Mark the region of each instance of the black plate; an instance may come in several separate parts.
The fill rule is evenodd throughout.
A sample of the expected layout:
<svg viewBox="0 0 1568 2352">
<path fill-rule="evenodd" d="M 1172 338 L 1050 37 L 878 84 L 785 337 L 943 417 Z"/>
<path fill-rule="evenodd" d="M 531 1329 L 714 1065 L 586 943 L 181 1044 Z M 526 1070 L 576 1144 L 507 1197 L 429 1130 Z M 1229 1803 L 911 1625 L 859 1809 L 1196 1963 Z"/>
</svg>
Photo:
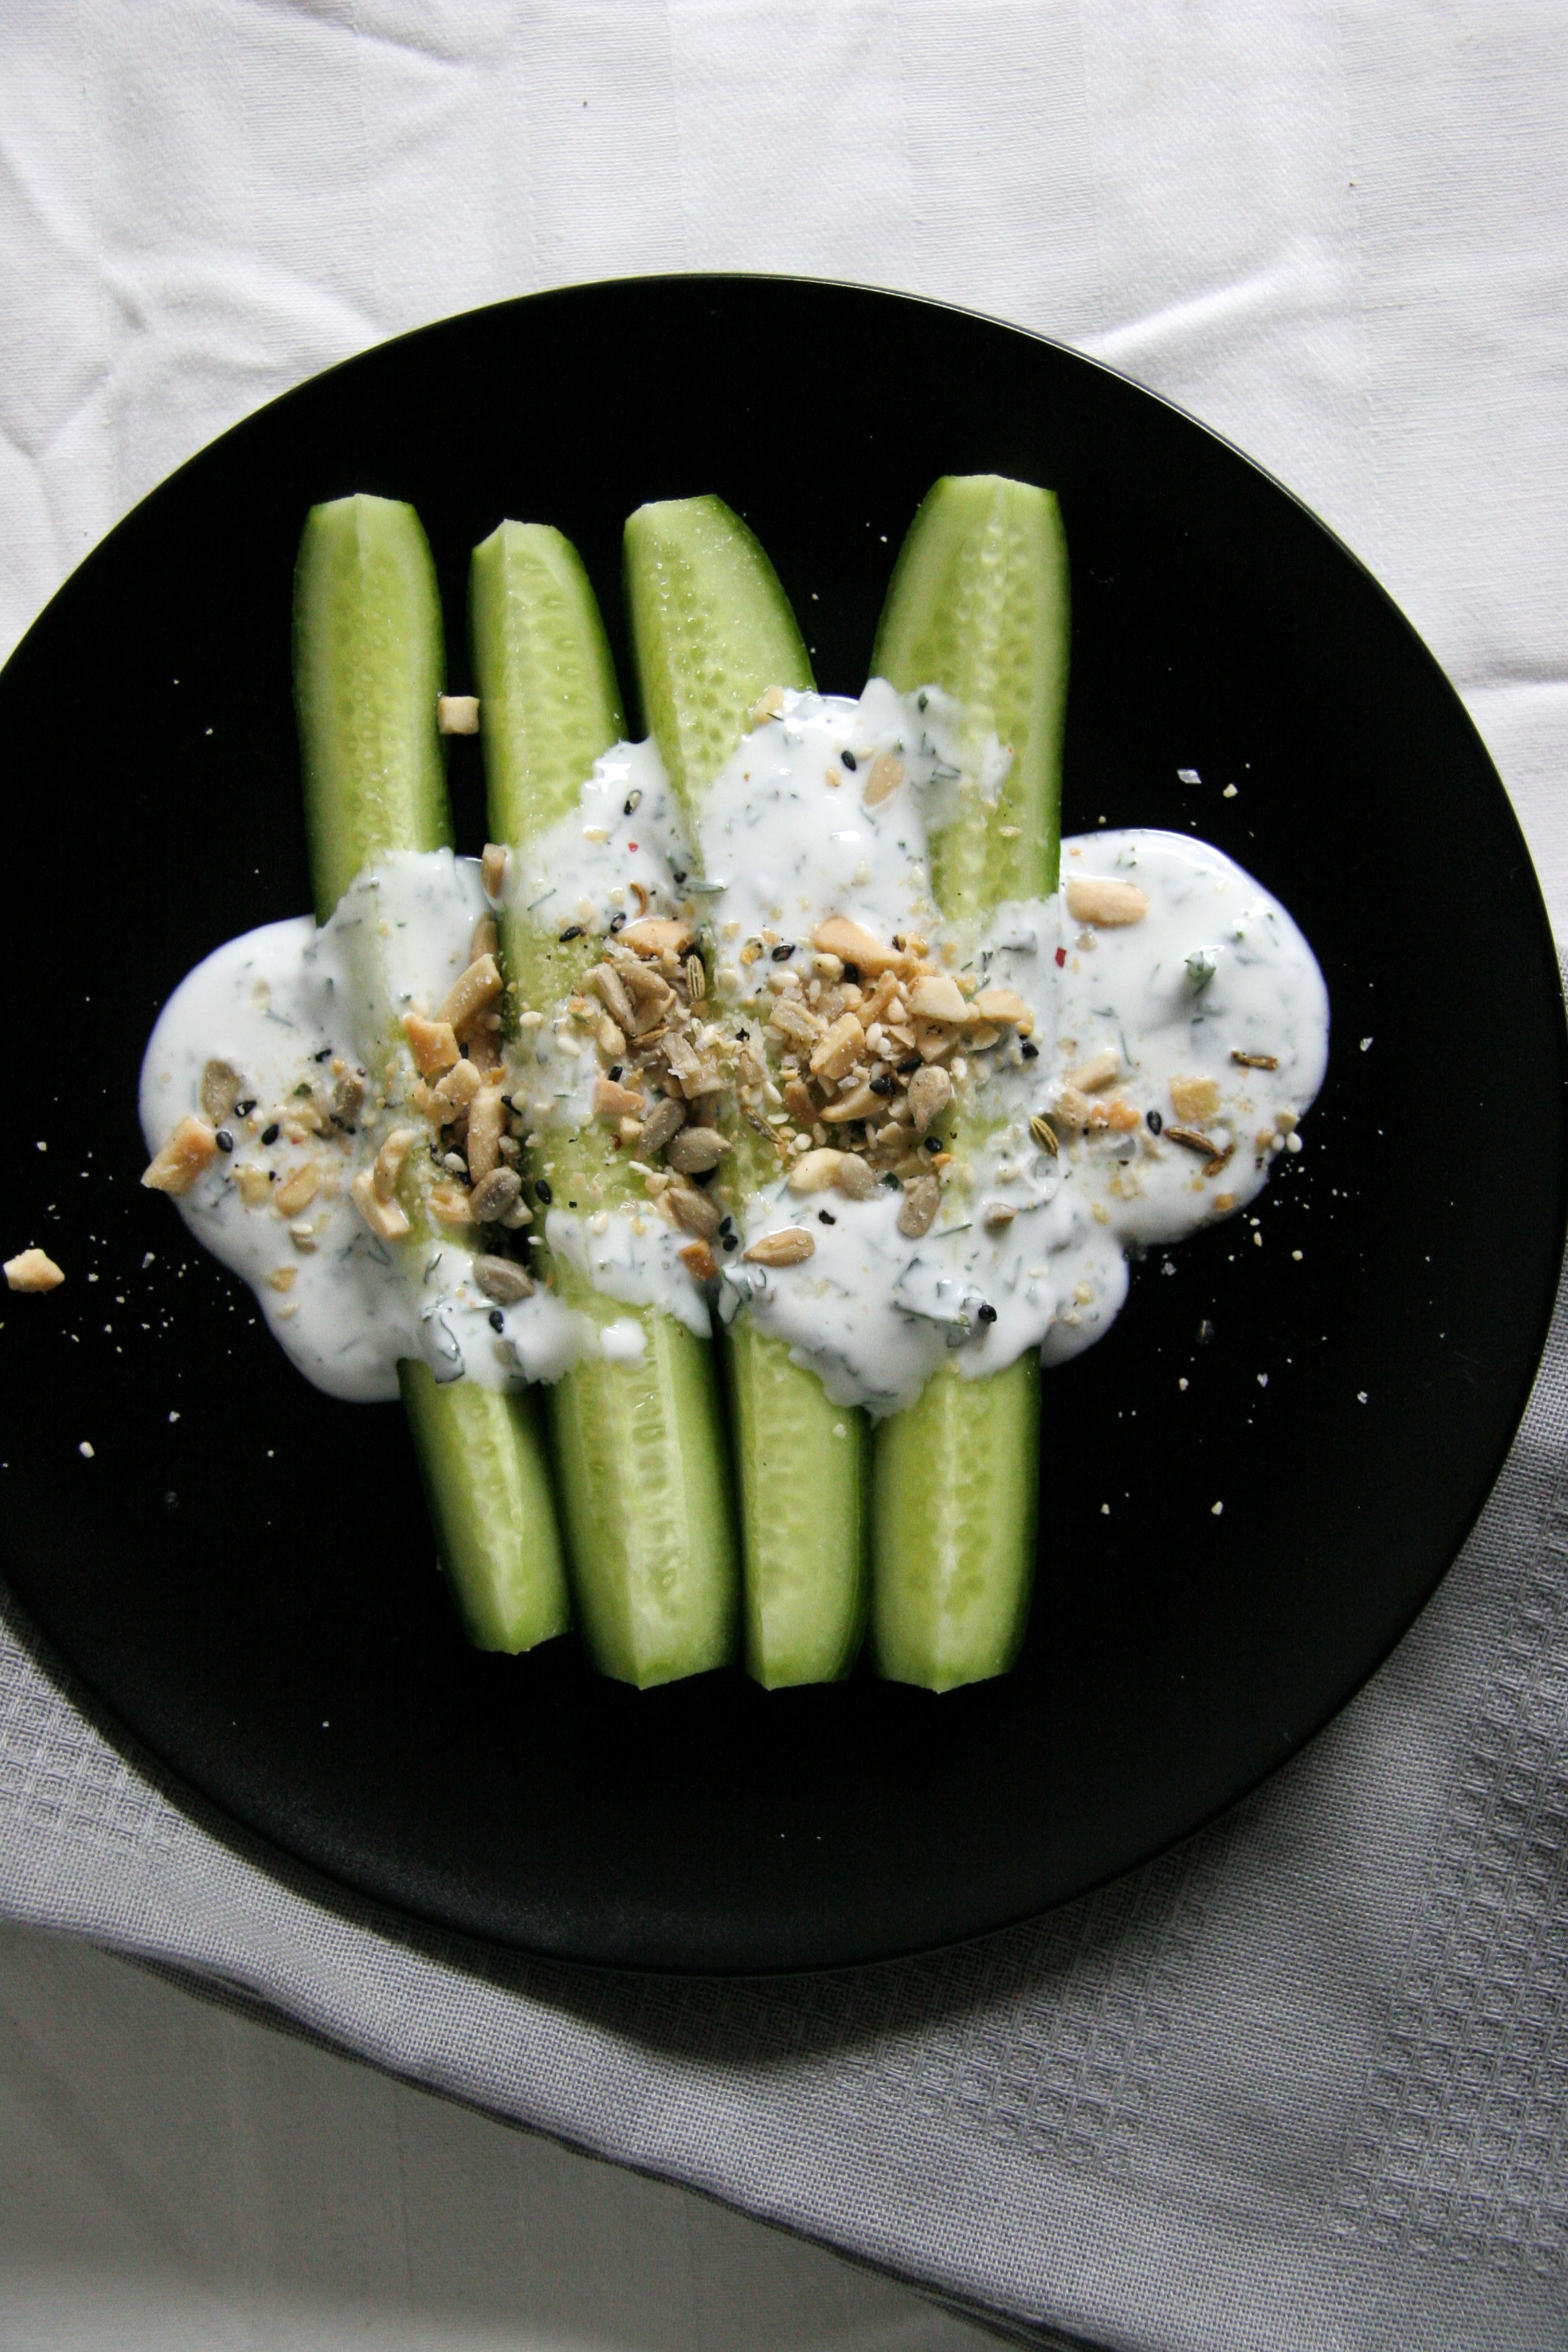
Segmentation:
<svg viewBox="0 0 1568 2352">
<path fill-rule="evenodd" d="M 5 1169 L 5 1251 L 37 1240 L 67 1268 L 68 1288 L 4 1307 L 5 1571 L 25 1606 L 120 1722 L 226 1812 L 342 1882 L 423 1917 L 542 1953 L 658 1969 L 748 1970 L 844 1963 L 940 1944 L 1037 1911 L 1128 1868 L 1211 1816 L 1299 1747 L 1366 1677 L 1435 1588 L 1486 1496 L 1522 1411 L 1553 1297 L 1564 1218 L 1564 1024 L 1554 950 L 1520 828 L 1458 700 L 1395 607 L 1331 536 L 1272 481 L 1190 420 L 1082 358 L 1005 327 L 893 296 L 789 281 L 674 279 L 577 289 L 453 320 L 369 353 L 279 400 L 195 459 L 113 531 L 46 611 L 0 681 L 12 842 L 5 960 L 14 1032 Z M 141 1191 L 136 1071 L 156 1010 L 186 968 L 226 935 L 309 905 L 289 674 L 290 565 L 307 504 L 361 488 L 414 499 L 436 548 L 460 688 L 468 551 L 503 514 L 552 520 L 582 548 L 627 676 L 618 592 L 620 522 L 641 499 L 714 488 L 745 513 L 779 565 L 826 688 L 859 690 L 891 559 L 921 495 L 941 471 L 1014 472 L 1060 490 L 1076 598 L 1066 822 L 1196 826 L 1284 896 L 1326 970 L 1335 1029 L 1326 1091 L 1255 1212 L 1144 1265 L 1112 1335 L 1047 1381 L 1040 1573 L 1026 1655 L 1007 1681 L 938 1698 L 872 1682 L 765 1696 L 735 1672 L 641 1696 L 591 1676 L 571 1641 L 517 1663 L 467 1651 L 439 1582 L 399 1412 L 337 1407 L 307 1389 L 264 1335 L 244 1290 L 187 1243 L 170 1205 Z M 465 846 L 482 839 L 475 747 L 457 745 L 451 778 Z"/>
</svg>

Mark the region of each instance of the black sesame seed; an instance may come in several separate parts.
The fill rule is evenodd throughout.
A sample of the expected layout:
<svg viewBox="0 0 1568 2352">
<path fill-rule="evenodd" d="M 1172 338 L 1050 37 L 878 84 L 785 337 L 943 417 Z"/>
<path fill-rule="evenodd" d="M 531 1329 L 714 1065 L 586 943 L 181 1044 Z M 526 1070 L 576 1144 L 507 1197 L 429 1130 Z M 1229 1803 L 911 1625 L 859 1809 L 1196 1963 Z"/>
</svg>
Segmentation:
<svg viewBox="0 0 1568 2352">
<path fill-rule="evenodd" d="M 922 1066 L 922 1058 L 920 1054 L 916 1053 L 907 1056 L 896 1066 L 900 1076 L 910 1076 Z"/>
<path fill-rule="evenodd" d="M 858 966 L 851 961 L 846 961 L 843 971 L 843 978 L 846 982 L 858 984 L 861 975 Z"/>
<path fill-rule="evenodd" d="M 1159 1135 L 1163 1130 L 1163 1118 L 1159 1110 L 1152 1108 L 1146 1114 L 1146 1122 L 1152 1134 Z"/>
<path fill-rule="evenodd" d="M 851 773 L 856 772 L 858 764 L 855 754 L 847 748 L 841 753 L 842 762 L 846 770 Z"/>
<path fill-rule="evenodd" d="M 334 1049 L 329 1045 L 313 1055 L 312 1059 L 318 1064 L 323 1063 L 331 1058 Z"/>
<path fill-rule="evenodd" d="M 247 1117 L 256 1108 L 256 1098 L 247 1098 L 235 1103 L 235 1116 L 241 1118 Z"/>
<path fill-rule="evenodd" d="M 1022 1057 L 1026 1061 L 1032 1061 L 1038 1057 L 1039 1048 L 1032 1043 L 1026 1040 L 1021 1043 L 1021 1050 Z"/>
<path fill-rule="evenodd" d="M 995 1322 L 997 1318 L 997 1309 L 990 1303 L 982 1303 L 977 1311 L 977 1320 L 984 1325 L 988 1325 Z"/>
<path fill-rule="evenodd" d="M 736 1032 L 736 1039 L 738 1043 L 746 1043 L 749 1036 L 749 1032 L 745 1026 L 739 1026 Z"/>
<path fill-rule="evenodd" d="M 776 962 L 786 962 L 795 953 L 795 946 L 793 942 L 783 941 L 774 946 L 772 950 L 772 960 Z"/>
<path fill-rule="evenodd" d="M 617 1063 L 610 1066 L 607 1075 L 611 1082 L 618 1082 L 623 1075 L 624 1065 Z"/>
<path fill-rule="evenodd" d="M 917 706 L 920 711 L 923 713 L 928 709 L 929 696 L 923 690 L 917 696 Z"/>
<path fill-rule="evenodd" d="M 738 1245 L 739 1236 L 732 1232 L 721 1234 L 721 1246 L 726 1253 L 732 1252 Z"/>
<path fill-rule="evenodd" d="M 924 1148 L 931 1153 L 935 1153 L 942 1150 L 942 1139 L 936 1136 L 928 1136 L 925 1139 Z"/>
<path fill-rule="evenodd" d="M 642 797 L 641 788 L 635 788 L 628 795 L 624 804 L 624 814 L 628 816 L 634 814 L 640 803 Z"/>
<path fill-rule="evenodd" d="M 881 1181 L 884 1186 L 894 1191 L 900 1189 L 900 1181 L 898 1176 L 891 1171 L 888 1171 L 883 1176 Z"/>
<path fill-rule="evenodd" d="M 224 1154 L 232 1153 L 234 1147 L 234 1139 L 232 1133 L 226 1129 L 219 1129 L 215 1135 L 215 1140 L 217 1150 Z"/>
<path fill-rule="evenodd" d="M 879 1074 L 869 1080 L 870 1090 L 875 1094 L 885 1097 L 891 1094 L 893 1090 L 894 1081 L 891 1076 L 885 1074 Z"/>
<path fill-rule="evenodd" d="M 566 927 L 559 936 L 559 943 L 566 943 L 583 936 L 584 927 L 581 923 L 575 923 Z"/>
<path fill-rule="evenodd" d="M 819 1221 L 826 1225 L 835 1225 L 837 1222 L 836 1216 L 825 1210 L 818 1212 Z"/>
<path fill-rule="evenodd" d="M 732 1217 L 726 1215 L 721 1219 L 719 1230 L 722 1234 L 730 1234 L 732 1230 Z"/>
<path fill-rule="evenodd" d="M 537 1199 L 542 1203 L 548 1205 L 552 1200 L 552 1190 L 548 1181 L 541 1176 L 535 1181 L 534 1188 Z"/>
<path fill-rule="evenodd" d="M 698 1187 L 705 1187 L 712 1181 L 716 1170 L 710 1168 L 706 1170 L 693 1171 L 684 1180 Z"/>
<path fill-rule="evenodd" d="M 488 1319 L 492 1329 L 499 1333 L 504 1331 L 505 1324 L 504 1313 L 497 1307 L 489 1311 Z"/>
<path fill-rule="evenodd" d="M 626 919 L 624 911 L 619 911 L 613 917 L 608 927 L 610 934 L 614 934 L 619 932 L 625 925 Z"/>
<path fill-rule="evenodd" d="M 269 1147 L 277 1142 L 280 1130 L 279 1123 L 273 1122 L 263 1130 L 260 1140 L 264 1147 Z"/>
<path fill-rule="evenodd" d="M 672 878 L 678 886 L 683 886 L 688 877 L 685 871 L 672 866 Z"/>
</svg>

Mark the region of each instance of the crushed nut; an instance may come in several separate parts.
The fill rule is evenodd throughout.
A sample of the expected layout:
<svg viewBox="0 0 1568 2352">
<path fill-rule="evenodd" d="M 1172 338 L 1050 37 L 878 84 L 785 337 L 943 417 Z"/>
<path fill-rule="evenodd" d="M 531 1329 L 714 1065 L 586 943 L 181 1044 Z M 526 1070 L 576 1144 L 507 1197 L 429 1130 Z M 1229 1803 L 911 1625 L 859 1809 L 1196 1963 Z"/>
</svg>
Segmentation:
<svg viewBox="0 0 1568 2352">
<path fill-rule="evenodd" d="M 332 1118 L 344 1129 L 353 1129 L 356 1124 L 364 1100 L 366 1087 L 365 1074 L 360 1070 L 345 1070 L 340 1074 L 334 1084 L 332 1102 Z"/>
<path fill-rule="evenodd" d="M 644 917 L 626 924 L 618 939 L 641 957 L 656 960 L 667 954 L 681 955 L 691 946 L 694 935 L 691 924 L 682 919 Z"/>
<path fill-rule="evenodd" d="M 1051 1116 L 1054 1124 L 1076 1130 L 1088 1127 L 1093 1108 L 1089 1098 L 1079 1090 L 1069 1086 L 1065 1086 L 1059 1089 L 1053 1104 Z"/>
<path fill-rule="evenodd" d="M 428 1194 L 427 1204 L 431 1215 L 439 1223 L 450 1228 L 463 1229 L 473 1223 L 467 1188 L 456 1182 L 435 1184 Z"/>
<path fill-rule="evenodd" d="M 859 1060 L 866 1048 L 866 1031 L 855 1011 L 847 1011 L 816 1038 L 810 1055 L 810 1066 L 813 1076 L 836 1085 Z"/>
<path fill-rule="evenodd" d="M 502 991 L 502 979 L 493 953 L 486 953 L 474 960 L 454 982 L 435 1016 L 437 1023 L 447 1023 L 458 1036 L 499 1000 Z"/>
<path fill-rule="evenodd" d="M 65 1279 L 63 1270 L 42 1250 L 35 1246 L 26 1250 L 4 1263 L 4 1271 L 8 1286 L 13 1291 L 34 1294 L 47 1292 L 59 1286 Z"/>
<path fill-rule="evenodd" d="M 860 925 L 839 914 L 828 917 L 816 927 L 812 939 L 815 949 L 836 957 L 845 965 L 854 965 L 866 978 L 876 978 L 888 971 L 908 970 L 910 960 L 905 952 L 884 945 Z"/>
<path fill-rule="evenodd" d="M 743 1256 L 748 1261 L 769 1266 L 787 1266 L 804 1262 L 815 1254 L 816 1243 L 812 1234 L 801 1227 L 787 1227 L 763 1234 L 744 1251 Z"/>
<path fill-rule="evenodd" d="M 998 1231 L 1004 1229 L 1016 1220 L 1016 1211 L 1012 1203 L 994 1201 L 984 1203 L 982 1213 L 982 1223 L 988 1230 Z"/>
<path fill-rule="evenodd" d="M 452 1123 L 468 1109 L 481 1088 L 482 1077 L 471 1060 L 458 1060 L 434 1090 L 434 1101 L 438 1106 L 436 1124 L 442 1125 Z"/>
<path fill-rule="evenodd" d="M 846 1156 L 831 1147 L 808 1150 L 795 1160 L 787 1179 L 789 1191 L 797 1194 L 804 1195 L 834 1186 Z"/>
<path fill-rule="evenodd" d="M 256 1208 L 268 1201 L 272 1188 L 270 1172 L 261 1164 L 253 1161 L 240 1163 L 233 1171 L 233 1180 L 247 1208 Z"/>
<path fill-rule="evenodd" d="M 720 1269 L 709 1242 L 699 1239 L 679 1247 L 677 1254 L 695 1280 L 704 1282 L 715 1279 Z"/>
<path fill-rule="evenodd" d="M 297 1278 L 298 1269 L 294 1265 L 281 1265 L 269 1270 L 264 1277 L 267 1286 L 276 1291 L 285 1293 L 293 1287 Z"/>
<path fill-rule="evenodd" d="M 422 1076 L 427 1078 L 437 1077 L 458 1062 L 460 1055 L 453 1025 L 448 1020 L 429 1021 L 412 1013 L 405 1016 L 404 1025 L 415 1063 Z"/>
<path fill-rule="evenodd" d="M 275 1213 L 285 1219 L 291 1219 L 308 1205 L 320 1189 L 322 1171 L 315 1161 L 307 1160 L 300 1164 L 289 1176 L 271 1190 L 271 1204 Z"/>
<path fill-rule="evenodd" d="M 487 956 L 495 956 L 499 949 L 499 929 L 493 918 L 487 914 L 480 917 L 477 922 L 471 936 L 469 950 L 470 961 L 477 961 Z"/>
<path fill-rule="evenodd" d="M 775 685 L 768 688 L 754 704 L 750 713 L 751 726 L 754 728 L 779 715 L 784 708 L 784 688 Z"/>
<path fill-rule="evenodd" d="M 1107 1048 L 1097 1053 L 1069 1071 L 1066 1082 L 1068 1087 L 1085 1094 L 1091 1094 L 1111 1083 L 1119 1074 L 1121 1066 L 1120 1057 L 1115 1049 Z"/>
<path fill-rule="evenodd" d="M 479 705 L 478 698 L 470 696 L 444 695 L 437 697 L 437 714 L 438 731 L 450 735 L 475 735 L 479 731 Z"/>
<path fill-rule="evenodd" d="M 1135 885 L 1112 878 L 1074 875 L 1066 882 L 1067 910 L 1075 921 L 1108 927 L 1123 926 L 1142 920 L 1150 907 L 1147 894 Z"/>
<path fill-rule="evenodd" d="M 1173 1110 L 1180 1120 L 1196 1123 L 1215 1116 L 1218 1112 L 1220 1097 L 1217 1081 L 1208 1076 L 1176 1076 L 1170 1081 L 1169 1091 Z"/>
<path fill-rule="evenodd" d="M 1243 1067 L 1262 1071 L 1277 1071 L 1279 1066 L 1279 1057 L 1273 1055 L 1250 1053 L 1233 1048 L 1230 1056 L 1232 1062 Z"/>
<path fill-rule="evenodd" d="M 389 1243 L 405 1239 L 410 1231 L 409 1219 L 396 1200 L 382 1199 L 374 1190 L 374 1171 L 366 1168 L 354 1178 L 351 1190 L 354 1203 L 365 1223 L 379 1238 Z"/>
<path fill-rule="evenodd" d="M 373 1186 L 377 1198 L 384 1202 L 392 1200 L 405 1160 L 416 1139 L 413 1129 L 398 1128 L 387 1135 L 377 1155 L 372 1172 Z"/>
<path fill-rule="evenodd" d="M 509 854 L 506 846 L 492 842 L 485 844 L 480 861 L 480 880 L 487 896 L 493 901 L 500 898 L 506 876 Z"/>
<path fill-rule="evenodd" d="M 593 1112 L 595 1117 L 639 1118 L 647 1107 L 643 1096 L 622 1084 L 600 1075 L 595 1078 L 593 1094 Z"/>
<path fill-rule="evenodd" d="M 142 1180 L 143 1186 L 174 1195 L 184 1195 L 218 1154 L 213 1128 L 193 1115 L 183 1118 L 144 1171 Z"/>
<path fill-rule="evenodd" d="M 971 1001 L 969 1011 L 971 1020 L 977 1023 L 1015 1026 L 1022 1035 L 1031 1035 L 1035 1024 L 1033 1010 L 1016 991 L 1006 988 L 981 989 Z"/>
<path fill-rule="evenodd" d="M 964 1023 L 968 1017 L 968 1003 L 956 980 L 948 974 L 929 972 L 919 975 L 904 991 L 910 1012 L 921 1019 L 943 1023 Z"/>
</svg>

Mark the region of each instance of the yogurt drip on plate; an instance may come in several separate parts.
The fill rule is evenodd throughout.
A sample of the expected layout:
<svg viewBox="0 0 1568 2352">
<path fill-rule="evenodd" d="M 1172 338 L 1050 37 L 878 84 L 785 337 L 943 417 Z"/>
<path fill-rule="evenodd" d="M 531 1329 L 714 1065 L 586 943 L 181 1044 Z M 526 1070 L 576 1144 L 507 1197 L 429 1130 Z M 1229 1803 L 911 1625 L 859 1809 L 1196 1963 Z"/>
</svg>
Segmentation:
<svg viewBox="0 0 1568 2352">
<path fill-rule="evenodd" d="M 533 1222 L 504 1244 L 536 1279 L 531 1295 L 499 1306 L 472 1277 L 484 1231 L 454 1234 L 419 1212 L 408 1240 L 382 1241 L 354 1207 L 353 1186 L 395 1129 L 418 1131 L 398 1198 L 426 1202 L 443 1140 L 409 1112 L 417 1082 L 397 1024 L 439 1009 L 489 905 L 475 862 L 404 853 L 359 876 L 329 924 L 274 923 L 221 948 L 185 980 L 161 1015 L 142 1067 L 141 1117 L 152 1151 L 200 1104 L 204 1071 L 216 1057 L 241 1080 L 227 1141 L 177 1203 L 195 1236 L 252 1286 L 275 1334 L 310 1380 L 340 1397 L 389 1397 L 401 1356 L 493 1385 L 556 1377 L 587 1353 L 639 1354 L 647 1307 L 673 1312 L 697 1332 L 746 1312 L 818 1372 L 834 1401 L 883 1413 L 907 1406 L 945 1359 L 968 1378 L 1000 1370 L 1033 1347 L 1058 1362 L 1104 1334 L 1127 1293 L 1129 1255 L 1177 1240 L 1251 1202 L 1321 1085 L 1329 1047 L 1327 991 L 1307 942 L 1280 903 L 1219 850 L 1173 833 L 1108 830 L 1064 843 L 1059 892 L 996 908 L 979 930 L 943 927 L 930 898 L 928 844 L 965 792 L 994 799 L 1011 755 L 935 690 L 903 698 L 874 679 L 859 699 L 780 693 L 704 795 L 692 838 L 652 745 L 616 745 L 584 782 L 579 806 L 507 864 L 504 901 L 548 931 L 616 942 L 628 917 L 674 918 L 700 929 L 714 979 L 697 1043 L 746 1117 L 773 1136 L 778 1172 L 744 1202 L 729 1198 L 721 1160 L 706 1195 L 729 1213 L 709 1257 L 670 1214 L 668 1172 L 637 1155 L 638 1120 L 626 1121 L 626 1157 L 649 1195 L 574 1209 L 540 1194 Z M 927 1229 L 907 1231 L 913 1182 L 865 1185 L 866 1155 L 900 1150 L 908 1181 L 919 1134 L 882 1118 L 902 1100 L 915 1057 L 878 1034 L 858 1066 L 888 1073 L 866 1128 L 789 1112 L 783 1093 L 852 975 L 812 942 L 834 916 L 879 942 L 924 942 L 926 962 L 963 992 L 965 1014 L 928 1059 L 951 1076 L 957 1127 Z M 504 1082 L 537 1137 L 589 1123 L 607 1057 L 580 998 L 520 1030 Z M 544 1279 L 549 1256 L 632 1312 L 605 1322 L 568 1308 Z M 336 1069 L 369 1073 L 370 1093 L 350 1132 L 325 1109 Z M 276 1192 L 307 1161 L 320 1176 L 299 1216 L 276 1213 Z M 860 1198 L 832 1181 L 840 1150 L 859 1159 Z M 693 1106 L 693 1120 L 721 1118 L 712 1097 Z"/>
</svg>

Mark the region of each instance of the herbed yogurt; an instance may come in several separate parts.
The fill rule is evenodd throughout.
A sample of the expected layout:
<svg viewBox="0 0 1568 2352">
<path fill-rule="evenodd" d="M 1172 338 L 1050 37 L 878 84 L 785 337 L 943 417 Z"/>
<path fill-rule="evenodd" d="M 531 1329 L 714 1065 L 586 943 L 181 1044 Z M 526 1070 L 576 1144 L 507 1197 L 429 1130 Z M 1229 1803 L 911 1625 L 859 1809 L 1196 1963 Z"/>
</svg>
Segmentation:
<svg viewBox="0 0 1568 2352">
<path fill-rule="evenodd" d="M 389 859 L 358 877 L 329 924 L 275 923 L 220 949 L 182 983 L 154 1029 L 142 1076 L 142 1128 L 154 1153 L 195 1103 L 214 1056 L 237 1071 L 255 1104 L 178 1204 L 194 1234 L 253 1286 L 272 1330 L 307 1377 L 337 1396 L 390 1396 L 404 1355 L 491 1385 L 555 1377 L 587 1353 L 636 1357 L 649 1307 L 675 1313 L 695 1331 L 746 1313 L 819 1373 L 834 1401 L 882 1414 L 909 1405 L 941 1362 L 978 1378 L 1033 1349 L 1057 1362 L 1104 1333 L 1127 1294 L 1129 1255 L 1178 1239 L 1254 1199 L 1323 1081 L 1328 1045 L 1327 992 L 1308 944 L 1282 905 L 1222 851 L 1172 833 L 1107 830 L 1064 844 L 1058 892 L 995 908 L 980 930 L 942 926 L 931 898 L 929 844 L 968 792 L 994 801 L 1011 755 L 935 690 L 907 698 L 874 679 L 858 699 L 776 692 L 695 810 L 681 810 L 652 744 L 614 746 L 584 782 L 578 805 L 509 863 L 498 897 L 486 892 L 477 865 L 443 852 Z M 757 1130 L 776 1175 L 739 1199 L 726 1167 L 689 1182 L 637 1154 L 640 1118 L 623 1119 L 626 1162 L 647 1193 L 569 1212 L 540 1190 L 532 1228 L 512 1244 L 537 1280 L 530 1297 L 499 1307 L 472 1280 L 472 1245 L 419 1216 L 409 1241 L 383 1242 L 355 1212 L 353 1189 L 418 1091 L 397 1024 L 437 1007 L 473 954 L 476 925 L 502 906 L 561 937 L 584 936 L 614 960 L 647 915 L 701 930 L 713 986 L 697 1043 L 726 1085 L 726 1131 Z M 967 1000 L 1017 1007 L 999 1021 L 922 1022 L 896 996 L 856 1066 L 886 1076 L 867 1123 L 834 1124 L 832 1100 L 801 1108 L 816 1035 L 868 996 L 816 936 L 835 917 L 901 950 L 904 969 L 948 978 Z M 535 1132 L 593 1119 L 616 1049 L 578 1002 L 532 1010 L 512 1044 L 505 1085 Z M 921 1135 L 897 1124 L 912 1070 L 931 1066 L 952 1081 L 939 1151 L 940 1205 L 923 1232 L 904 1230 Z M 370 1096 L 353 1131 L 265 1135 L 317 1097 L 300 1073 L 353 1062 L 366 1071 Z M 306 1160 L 322 1172 L 299 1218 L 247 1206 L 243 1171 L 271 1154 L 268 1192 Z M 551 1257 L 631 1314 L 604 1320 L 563 1306 L 545 1270 Z M 823 1171 L 838 1150 L 867 1164 L 901 1150 L 904 1179 L 843 1191 Z M 725 1229 L 697 1248 L 677 1209 L 700 1180 Z M 420 1131 L 416 1203 L 426 1196 L 443 1138 Z"/>
</svg>

